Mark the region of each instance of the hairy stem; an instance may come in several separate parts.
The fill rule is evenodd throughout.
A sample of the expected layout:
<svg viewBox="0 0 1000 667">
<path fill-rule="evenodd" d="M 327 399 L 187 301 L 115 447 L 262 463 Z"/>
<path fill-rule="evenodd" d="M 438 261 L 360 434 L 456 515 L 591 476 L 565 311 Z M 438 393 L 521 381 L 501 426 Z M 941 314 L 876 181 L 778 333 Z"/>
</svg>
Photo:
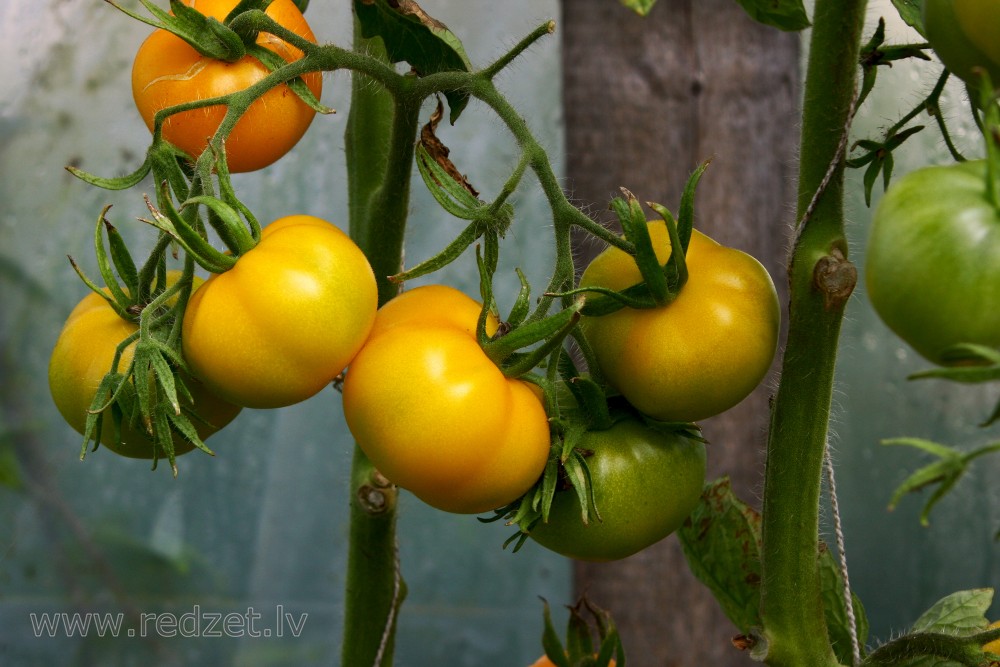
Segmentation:
<svg viewBox="0 0 1000 667">
<path fill-rule="evenodd" d="M 819 501 L 838 341 L 844 308 L 856 280 L 856 272 L 848 260 L 843 221 L 843 138 L 850 121 L 866 0 L 816 0 L 806 81 L 801 139 L 798 208 L 800 224 L 789 271 L 791 297 L 789 330 L 780 385 L 774 404 L 768 445 L 763 512 L 763 572 L 761 612 L 768 665 L 793 667 L 836 665 L 825 625 L 818 560 Z"/>
<path fill-rule="evenodd" d="M 401 261 L 403 233 L 406 221 L 413 139 L 416 131 L 416 112 L 407 106 L 399 104 L 385 88 L 375 84 L 363 73 L 355 72 L 352 84 L 352 97 L 345 139 L 348 178 L 350 233 L 371 261 L 378 283 L 380 305 L 396 293 L 396 287 L 387 280 L 387 276 L 398 271 Z M 350 484 L 350 531 L 341 664 L 378 667 L 392 665 L 397 612 L 406 591 L 399 572 L 396 536 L 396 489 L 385 481 L 359 447 L 355 445 Z M 386 51 L 380 40 L 364 40 L 355 28 L 355 46 L 359 51 L 384 60 Z"/>
</svg>

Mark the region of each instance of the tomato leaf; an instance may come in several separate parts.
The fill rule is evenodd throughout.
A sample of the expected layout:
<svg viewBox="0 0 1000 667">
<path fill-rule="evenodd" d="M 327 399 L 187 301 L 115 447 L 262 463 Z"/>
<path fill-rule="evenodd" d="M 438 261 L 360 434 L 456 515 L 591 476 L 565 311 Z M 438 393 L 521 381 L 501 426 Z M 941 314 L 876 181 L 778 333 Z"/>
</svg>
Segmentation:
<svg viewBox="0 0 1000 667">
<path fill-rule="evenodd" d="M 916 448 L 939 459 L 919 469 L 908 477 L 894 492 L 889 504 L 889 510 L 895 509 L 902 497 L 909 493 L 914 493 L 931 486 L 938 485 L 925 504 L 920 516 L 920 523 L 925 526 L 929 525 L 929 515 L 933 508 L 955 485 L 967 470 L 971 461 L 977 458 L 1000 450 L 1000 442 L 988 444 L 964 453 L 952 447 L 919 438 L 895 438 L 882 441 L 883 446 L 907 446 Z"/>
<path fill-rule="evenodd" d="M 925 28 L 923 22 L 923 8 L 924 0 L 892 0 L 892 3 L 905 23 L 915 29 L 922 36 L 926 37 Z"/>
<path fill-rule="evenodd" d="M 761 542 L 761 518 L 759 513 L 735 496 L 728 477 L 722 477 L 706 486 L 699 503 L 677 533 L 686 558 L 693 574 L 712 591 L 727 617 L 744 633 L 761 624 L 759 613 L 761 570 L 760 564 Z"/>
<path fill-rule="evenodd" d="M 850 630 L 850 621 L 844 593 L 844 581 L 834 555 L 825 545 L 821 545 L 819 561 L 824 610 L 828 632 L 835 654 L 841 664 L 850 665 L 853 661 L 853 654 Z M 856 635 L 863 653 L 869 630 L 869 623 L 860 599 L 852 593 L 852 605 L 855 621 Z"/>
<path fill-rule="evenodd" d="M 990 587 L 956 592 L 939 600 L 920 616 L 911 628 L 911 632 L 941 632 L 958 636 L 973 634 L 986 628 L 989 624 L 986 614 L 992 603 L 994 592 Z"/>
<path fill-rule="evenodd" d="M 393 63 L 408 62 L 420 76 L 447 71 L 472 71 L 472 67 L 461 42 L 444 24 L 429 16 L 412 0 L 354 0 L 355 13 L 361 26 L 361 36 L 370 39 L 378 36 L 384 43 L 389 60 Z M 469 93 L 460 91 L 445 92 L 450 109 L 450 121 L 453 125 L 468 103 Z"/>
<path fill-rule="evenodd" d="M 777 28 L 784 31 L 798 31 L 807 28 L 811 25 L 802 0 L 736 0 L 750 17 L 760 23 Z"/>
<path fill-rule="evenodd" d="M 646 16 L 655 4 L 657 0 L 620 0 L 620 3 L 632 10 L 637 14 L 641 16 Z"/>
</svg>

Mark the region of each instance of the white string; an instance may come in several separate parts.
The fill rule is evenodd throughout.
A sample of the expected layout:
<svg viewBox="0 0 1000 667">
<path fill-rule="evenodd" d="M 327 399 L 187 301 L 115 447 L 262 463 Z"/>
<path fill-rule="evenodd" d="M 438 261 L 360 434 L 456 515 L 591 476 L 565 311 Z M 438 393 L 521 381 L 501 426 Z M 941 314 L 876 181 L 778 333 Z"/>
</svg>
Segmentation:
<svg viewBox="0 0 1000 667">
<path fill-rule="evenodd" d="M 401 579 L 398 538 L 395 538 L 393 550 L 394 566 L 393 594 L 389 612 L 377 652 L 374 660 L 373 667 L 381 667 L 384 655 L 393 634 L 396 613 L 400 603 L 399 599 L 401 586 Z"/>
<path fill-rule="evenodd" d="M 824 451 L 824 465 L 826 473 L 832 510 L 837 553 L 840 571 L 844 585 L 843 593 L 852 651 L 852 667 L 857 667 L 861 662 L 859 641 L 857 633 L 856 619 L 848 573 L 847 561 L 836 487 L 833 462 L 828 442 Z"/>
</svg>

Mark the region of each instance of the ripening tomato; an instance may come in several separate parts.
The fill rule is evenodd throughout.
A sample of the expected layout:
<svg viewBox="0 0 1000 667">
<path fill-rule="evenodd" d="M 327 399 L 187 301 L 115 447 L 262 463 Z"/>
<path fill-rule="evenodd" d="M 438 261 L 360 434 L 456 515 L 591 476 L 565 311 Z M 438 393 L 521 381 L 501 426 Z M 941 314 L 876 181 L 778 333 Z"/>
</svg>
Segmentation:
<svg viewBox="0 0 1000 667">
<path fill-rule="evenodd" d="M 276 408 L 303 401 L 331 383 L 363 346 L 374 321 L 377 305 L 377 289 L 374 274 L 363 252 L 343 231 L 323 220 L 306 214 L 283 217 L 264 227 L 258 245 L 241 255 L 232 269 L 211 276 L 192 296 L 184 316 L 182 339 L 184 355 L 193 373 L 215 392 L 234 403 L 251 408 Z"/>
<path fill-rule="evenodd" d="M 647 309 L 624 308 L 608 315 L 582 318 L 581 327 L 593 348 L 599 368 L 608 382 L 642 413 L 662 421 L 695 421 L 718 414 L 738 404 L 758 385 L 768 371 L 776 351 L 780 319 L 779 305 L 772 280 L 761 264 L 743 252 L 722 246 L 695 229 L 686 254 L 689 278 L 674 301 L 662 307 Z M 612 246 L 595 258 L 582 275 L 580 285 L 605 287 L 620 291 L 643 280 L 632 256 Z M 649 231 L 661 263 L 668 259 L 671 245 L 664 221 L 649 222 Z"/>
<path fill-rule="evenodd" d="M 976 66 L 987 70 L 995 87 L 1000 85 L 1000 4 L 994 0 L 925 0 L 923 4 L 925 30 L 928 41 L 944 65 L 953 73 L 974 87 L 978 84 L 978 77 L 973 71 Z"/>
<path fill-rule="evenodd" d="M 529 536 L 542 546 L 568 557 L 589 561 L 609 561 L 627 557 L 665 538 L 680 526 L 698 503 L 704 484 L 706 469 L 705 444 L 676 433 L 665 432 L 647 426 L 636 418 L 620 418 L 609 429 L 585 432 L 576 448 L 590 453 L 586 458 L 592 481 L 595 505 L 601 517 L 600 522 L 591 514 L 588 525 L 583 523 L 577 492 L 571 489 L 557 490 L 547 523 L 538 523 L 530 531 Z"/>
<path fill-rule="evenodd" d="M 983 646 L 983 651 L 1000 655 L 1000 639 L 988 643 Z M 997 621 L 990 624 L 987 629 L 993 630 L 996 629 L 1000 629 L 1000 621 Z"/>
<path fill-rule="evenodd" d="M 110 370 L 117 346 L 126 338 L 138 330 L 137 324 L 121 318 L 101 296 L 91 292 L 78 303 L 65 322 L 50 359 L 48 376 L 51 395 L 57 408 L 67 423 L 80 433 L 84 433 L 87 414 L 102 379 Z M 222 400 L 193 378 L 181 376 L 191 394 L 194 403 L 182 403 L 182 407 L 203 440 L 233 420 L 241 408 Z M 114 453 L 133 458 L 153 458 L 156 444 L 140 425 L 134 425 L 123 419 L 120 439 L 116 440 L 110 412 L 103 419 L 100 442 Z M 173 438 L 175 456 L 192 451 L 195 445 L 176 433 Z M 124 372 L 133 358 L 134 344 L 124 350 L 118 370 Z M 174 282 L 179 274 L 171 271 L 170 282 Z M 156 456 L 165 458 L 166 454 L 160 450 Z M 194 278 L 196 290 L 200 279 Z"/>
<path fill-rule="evenodd" d="M 530 383 L 505 377 L 479 346 L 475 333 L 481 305 L 457 290 L 434 284 L 405 292 L 381 307 L 367 343 L 349 367 L 342 392 L 346 421 L 359 446 L 387 478 L 436 508 L 455 513 L 480 513 L 507 505 L 528 490 L 542 473 L 550 450 L 549 424 L 542 402 Z M 492 320 L 487 330 L 495 332 L 497 323 Z"/>
<path fill-rule="evenodd" d="M 944 351 L 962 342 L 1000 348 L 1000 213 L 990 199 L 985 161 L 979 160 L 944 166 L 927 167 L 910 173 L 892 183 L 874 212 L 867 249 L 865 280 L 871 304 L 887 326 L 929 361 L 944 365 L 951 363 Z"/>
<path fill-rule="evenodd" d="M 164 108 L 188 102 L 225 95 L 242 90 L 266 77 L 271 71 L 250 54 L 232 63 L 205 57 L 180 38 L 165 30 L 159 29 L 152 33 L 140 47 L 133 64 L 132 77 L 133 96 L 139 112 L 149 129 L 153 131 L 155 114 Z M 235 126 L 225 145 L 229 169 L 233 172 L 248 172 L 265 167 L 287 153 L 302 137 L 316 113 L 286 85 L 282 84 L 269 90 L 251 105 Z M 163 138 L 196 158 L 204 151 L 226 113 L 226 106 L 218 105 L 186 111 L 170 116 L 163 124 Z M 292 0 L 274 0 L 265 12 L 281 25 L 307 40 L 315 42 L 315 38 L 305 19 Z M 187 4 L 208 16 L 222 21 L 240 0 L 183 0 Z M 301 51 L 272 35 L 261 32 L 257 43 L 291 62 L 302 57 Z M 318 100 L 322 87 L 322 75 L 315 71 L 301 77 Z"/>
</svg>

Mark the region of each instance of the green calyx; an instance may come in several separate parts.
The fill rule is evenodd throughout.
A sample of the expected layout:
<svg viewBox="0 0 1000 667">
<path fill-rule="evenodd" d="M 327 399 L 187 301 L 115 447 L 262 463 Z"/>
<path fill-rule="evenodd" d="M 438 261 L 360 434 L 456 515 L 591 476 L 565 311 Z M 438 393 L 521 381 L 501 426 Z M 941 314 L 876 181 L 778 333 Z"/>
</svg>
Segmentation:
<svg viewBox="0 0 1000 667">
<path fill-rule="evenodd" d="M 139 270 L 119 230 L 106 218 L 111 205 L 102 208 L 95 227 L 94 244 L 98 268 L 106 287 L 102 288 L 85 274 L 73 258 L 69 257 L 70 263 L 83 282 L 94 292 L 103 298 L 122 319 L 138 323 L 141 314 L 148 305 L 161 302 L 157 297 L 166 290 L 166 270 L 165 251 L 167 243 L 162 237 L 148 259 Z M 107 248 L 103 241 L 107 235 Z"/>
<path fill-rule="evenodd" d="M 564 296 L 591 292 L 597 295 L 591 297 L 582 312 L 588 316 L 606 315 L 625 307 L 643 309 L 662 307 L 672 302 L 686 283 L 688 274 L 685 257 L 693 230 L 694 200 L 697 184 L 710 163 L 706 160 L 690 176 L 683 192 L 677 218 L 662 204 L 647 202 L 648 206 L 664 220 L 669 234 L 671 251 L 666 263 L 661 265 L 649 234 L 646 216 L 636 197 L 626 189 L 621 188 L 625 197 L 612 200 L 611 207 L 617 215 L 626 239 L 634 246 L 633 256 L 643 281 L 620 291 L 600 287 L 586 286 L 555 295 Z"/>
<path fill-rule="evenodd" d="M 548 602 L 544 600 L 544 626 L 542 641 L 545 654 L 556 667 L 608 667 L 613 664 L 625 666 L 625 652 L 614 622 L 610 613 L 594 605 L 584 596 L 573 605 L 567 607 L 569 614 L 567 631 L 564 645 L 554 627 Z"/>
<path fill-rule="evenodd" d="M 203 55 L 215 59 L 230 62 L 235 62 L 247 54 L 243 39 L 227 25 L 236 15 L 249 9 L 265 9 L 272 0 L 243 0 L 223 22 L 204 15 L 196 9 L 186 5 L 180 0 L 170 0 L 170 13 L 158 7 L 150 0 L 139 0 L 153 17 L 148 17 L 126 9 L 112 0 L 105 1 L 133 18 L 156 28 L 166 30 L 182 39 Z"/>
<path fill-rule="evenodd" d="M 1000 212 L 1000 104 L 997 93 L 993 86 L 989 73 L 981 69 L 977 69 L 976 73 L 980 75 L 982 84 L 979 88 L 978 100 L 981 111 L 981 128 L 984 136 L 987 167 L 987 177 L 986 190 L 988 199 L 996 209 Z"/>
<path fill-rule="evenodd" d="M 138 267 L 117 228 L 105 217 L 111 206 L 106 206 L 97 219 L 94 241 L 98 269 L 106 286 L 102 288 L 86 274 L 71 257 L 70 262 L 83 282 L 106 301 L 118 316 L 137 325 L 138 329 L 119 343 L 110 368 L 97 388 L 85 421 L 81 460 L 93 441 L 95 447 L 102 441 L 102 432 L 110 428 L 115 441 L 120 440 L 124 424 L 140 429 L 153 441 L 155 448 L 153 462 L 154 469 L 161 454 L 168 459 L 173 475 L 177 475 L 174 435 L 178 434 L 207 453 L 213 453 L 203 444 L 196 427 L 198 417 L 181 406 L 193 404 L 193 398 L 183 379 L 186 365 L 180 352 L 180 322 L 193 286 L 193 263 L 188 261 L 178 277 L 168 280 L 166 258 L 170 237 L 162 233 L 145 263 Z M 128 367 L 122 368 L 122 358 L 126 350 L 133 345 L 134 349 Z"/>
</svg>

